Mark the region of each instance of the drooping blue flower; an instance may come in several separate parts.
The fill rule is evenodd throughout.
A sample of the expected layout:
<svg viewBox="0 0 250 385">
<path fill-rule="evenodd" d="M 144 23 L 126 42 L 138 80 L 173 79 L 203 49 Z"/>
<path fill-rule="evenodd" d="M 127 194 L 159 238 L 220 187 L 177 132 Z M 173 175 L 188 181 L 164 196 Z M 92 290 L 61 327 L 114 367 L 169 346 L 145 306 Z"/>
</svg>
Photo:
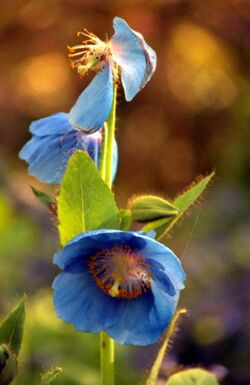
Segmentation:
<svg viewBox="0 0 250 385">
<path fill-rule="evenodd" d="M 115 32 L 110 41 L 106 42 L 101 41 L 98 37 L 86 30 L 79 32 L 88 38 L 82 45 L 78 45 L 73 47 L 69 47 L 72 67 L 77 69 L 81 77 L 90 70 L 94 71 L 98 71 L 98 73 L 89 85 L 82 93 L 71 110 L 69 115 L 69 119 L 72 125 L 87 132 L 94 132 L 100 129 L 108 117 L 112 106 L 114 82 L 121 82 L 123 87 L 126 100 L 129 101 L 142 89 L 151 78 L 155 70 L 157 58 L 155 52 L 145 41 L 141 34 L 131 29 L 125 21 L 119 17 L 115 17 L 113 21 L 113 25 Z"/>
<path fill-rule="evenodd" d="M 73 127 L 69 122 L 68 114 L 62 112 L 34 121 L 30 126 L 30 130 L 32 137 L 24 146 L 18 156 L 29 164 L 28 170 L 29 174 L 34 176 L 46 183 L 55 184 L 60 183 L 65 171 L 69 158 L 75 151 L 80 150 L 86 151 L 93 160 L 98 168 L 99 167 L 101 146 L 102 140 L 102 135 L 101 131 L 91 134 L 87 134 Z M 116 174 L 118 159 L 118 151 L 116 142 L 115 141 L 113 160 L 113 180 Z"/>
<path fill-rule="evenodd" d="M 179 292 L 184 287 L 185 275 L 180 262 L 173 252 L 167 247 L 142 233 L 116 230 L 96 230 L 78 235 L 54 256 L 54 263 L 64 271 L 53 281 L 54 297 L 54 305 L 58 316 L 65 321 L 73 324 L 77 330 L 95 333 L 105 330 L 110 336 L 120 343 L 124 344 L 143 345 L 154 343 L 158 339 L 170 322 L 175 311 L 179 297 Z"/>
</svg>

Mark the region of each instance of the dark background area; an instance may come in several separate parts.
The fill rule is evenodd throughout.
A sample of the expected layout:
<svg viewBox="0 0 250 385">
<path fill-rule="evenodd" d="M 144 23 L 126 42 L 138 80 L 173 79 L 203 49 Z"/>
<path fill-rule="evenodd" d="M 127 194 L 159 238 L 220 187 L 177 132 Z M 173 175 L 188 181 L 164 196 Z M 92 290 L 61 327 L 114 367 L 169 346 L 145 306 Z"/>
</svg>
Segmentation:
<svg viewBox="0 0 250 385">
<path fill-rule="evenodd" d="M 117 137 L 119 145 L 119 169 L 115 185 L 118 202 L 123 208 L 131 195 L 142 192 L 158 193 L 172 198 L 200 175 L 216 169 L 216 177 L 204 200 L 165 242 L 181 259 L 188 277 L 186 290 L 182 294 L 181 305 L 188 308 L 188 316 L 183 318 L 172 348 L 165 360 L 162 375 L 163 380 L 176 366 L 201 366 L 214 371 L 225 385 L 248 385 L 250 381 L 249 361 L 250 351 L 250 276 L 249 272 L 250 226 L 250 164 L 249 157 L 250 135 L 250 2 L 246 0 L 195 1 L 173 0 L 135 1 L 87 0 L 78 1 L 18 0 L 2 0 L 0 19 L 1 65 L 0 78 L 0 113 L 1 117 L 0 146 L 0 313 L 4 314 L 24 291 L 29 295 L 25 339 L 21 353 L 20 372 L 14 383 L 18 385 L 36 384 L 41 369 L 57 364 L 65 369 L 57 384 L 94 385 L 98 383 L 98 336 L 75 333 L 72 327 L 57 320 L 53 309 L 50 286 L 56 271 L 51 262 L 52 256 L 58 246 L 55 222 L 32 195 L 29 184 L 50 192 L 51 186 L 45 186 L 27 175 L 26 165 L 18 159 L 18 151 L 29 138 L 28 127 L 31 121 L 59 111 L 69 111 L 75 100 L 91 78 L 80 80 L 77 73 L 69 69 L 66 46 L 80 43 L 75 33 L 85 27 L 103 39 L 112 35 L 112 19 L 116 15 L 125 19 L 133 29 L 140 31 L 159 56 L 157 70 L 150 83 L 129 103 L 125 102 L 120 88 L 117 123 Z M 143 348 L 118 347 L 117 381 L 120 385 L 141 382 L 159 346 L 159 342 L 154 346 Z"/>
</svg>

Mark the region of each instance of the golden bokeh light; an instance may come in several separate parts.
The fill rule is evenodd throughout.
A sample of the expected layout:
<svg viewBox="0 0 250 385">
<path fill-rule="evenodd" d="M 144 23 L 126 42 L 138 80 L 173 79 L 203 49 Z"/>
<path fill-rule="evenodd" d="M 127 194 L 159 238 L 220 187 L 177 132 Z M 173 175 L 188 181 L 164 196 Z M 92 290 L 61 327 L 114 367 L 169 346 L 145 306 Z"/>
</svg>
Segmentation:
<svg viewBox="0 0 250 385">
<path fill-rule="evenodd" d="M 17 91 L 22 102 L 19 108 L 34 112 L 34 110 L 40 112 L 51 110 L 52 113 L 56 108 L 60 108 L 60 109 L 70 101 L 71 94 L 70 77 L 70 70 L 66 59 L 62 54 L 56 53 L 45 53 L 45 54 L 29 58 L 22 61 L 13 74 L 13 82 L 16 82 Z"/>
<path fill-rule="evenodd" d="M 205 29 L 198 25 L 185 21 L 175 26 L 167 50 L 167 58 L 166 63 L 169 88 L 178 100 L 189 108 L 197 111 L 206 110 L 218 110 L 228 107 L 234 100 L 237 94 L 237 88 L 235 80 L 234 66 L 231 53 L 226 49 L 223 44 Z"/>
</svg>

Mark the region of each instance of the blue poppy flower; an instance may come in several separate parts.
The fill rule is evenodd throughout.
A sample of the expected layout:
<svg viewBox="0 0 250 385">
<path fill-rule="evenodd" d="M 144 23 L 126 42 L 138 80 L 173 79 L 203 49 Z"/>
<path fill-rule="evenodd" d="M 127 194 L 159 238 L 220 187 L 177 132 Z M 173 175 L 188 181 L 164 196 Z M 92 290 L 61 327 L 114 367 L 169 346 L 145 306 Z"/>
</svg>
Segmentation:
<svg viewBox="0 0 250 385">
<path fill-rule="evenodd" d="M 29 174 L 34 176 L 46 183 L 55 184 L 60 183 L 66 168 L 68 160 L 73 153 L 77 150 L 81 150 L 86 151 L 93 160 L 98 168 L 99 167 L 101 146 L 102 140 L 102 135 L 101 131 L 93 134 L 87 134 L 73 127 L 69 122 L 68 114 L 61 112 L 32 122 L 29 129 L 33 137 L 27 142 L 19 153 L 19 157 L 24 160 L 29 164 L 28 170 Z M 113 167 L 113 180 L 116 174 L 118 159 L 118 151 L 116 141 L 114 146 Z"/>
<path fill-rule="evenodd" d="M 101 41 L 98 37 L 86 30 L 78 33 L 89 38 L 80 45 L 69 47 L 72 67 L 77 69 L 80 75 L 83 76 L 90 70 L 99 72 L 88 86 L 79 97 L 69 114 L 69 120 L 73 126 L 88 132 L 94 132 L 100 129 L 108 117 L 112 106 L 114 86 L 114 82 L 118 82 L 121 80 L 126 100 L 129 101 L 142 89 L 151 78 L 155 70 L 157 58 L 155 52 L 145 41 L 141 34 L 131 29 L 125 21 L 119 17 L 115 17 L 113 21 L 113 26 L 115 32 L 110 41 L 106 42 Z"/>
<path fill-rule="evenodd" d="M 110 336 L 120 343 L 124 344 L 143 345 L 154 343 L 158 339 L 170 322 L 175 311 L 179 297 L 179 291 L 184 287 L 185 275 L 180 262 L 171 250 L 143 233 L 114 230 L 96 230 L 78 235 L 54 256 L 54 262 L 64 271 L 53 281 L 54 297 L 54 305 L 58 316 L 65 321 L 73 324 L 77 330 L 95 333 L 105 330 Z"/>
</svg>

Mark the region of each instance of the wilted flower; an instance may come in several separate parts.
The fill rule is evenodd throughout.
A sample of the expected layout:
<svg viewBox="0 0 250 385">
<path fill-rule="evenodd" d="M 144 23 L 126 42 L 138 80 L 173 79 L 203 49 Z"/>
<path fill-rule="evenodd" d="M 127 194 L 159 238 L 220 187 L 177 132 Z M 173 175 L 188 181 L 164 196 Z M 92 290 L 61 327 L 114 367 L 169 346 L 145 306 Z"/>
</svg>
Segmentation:
<svg viewBox="0 0 250 385">
<path fill-rule="evenodd" d="M 126 100 L 129 101 L 143 88 L 150 79 L 155 70 L 156 64 L 156 54 L 152 48 L 147 44 L 141 34 L 131 29 L 125 21 L 119 17 L 115 17 L 113 23 L 115 33 L 109 41 L 104 42 L 94 35 L 86 30 L 78 33 L 89 38 L 83 44 L 69 47 L 72 67 L 77 69 L 80 75 L 83 76 L 90 70 L 99 72 L 88 86 L 82 93 L 71 110 L 69 115 L 69 119 L 72 125 L 85 131 L 94 132 L 101 128 L 108 117 L 112 106 L 114 87 L 114 82 L 118 83 L 121 80 L 125 95 Z"/>
<path fill-rule="evenodd" d="M 180 262 L 173 252 L 162 244 L 141 233 L 115 230 L 96 230 L 78 235 L 65 246 L 62 250 L 55 254 L 54 261 L 63 271 L 54 281 L 54 305 L 58 316 L 67 322 L 72 323 L 77 330 L 95 333 L 105 330 L 109 335 L 117 341 L 124 344 L 143 345 L 154 343 L 158 339 L 170 322 L 175 311 L 179 297 L 179 291 L 184 287 L 185 275 Z"/>
<path fill-rule="evenodd" d="M 78 150 L 86 151 L 94 161 L 97 167 L 99 166 L 102 139 L 102 135 L 101 131 L 93 134 L 87 134 L 82 131 L 75 128 L 69 123 L 68 114 L 61 112 L 33 122 L 30 126 L 30 130 L 32 137 L 24 146 L 18 156 L 29 164 L 28 170 L 29 174 L 34 176 L 44 182 L 54 184 L 60 183 L 66 168 L 68 160 L 73 153 Z M 118 157 L 117 145 L 115 141 L 113 160 L 113 179 L 116 173 Z"/>
</svg>

